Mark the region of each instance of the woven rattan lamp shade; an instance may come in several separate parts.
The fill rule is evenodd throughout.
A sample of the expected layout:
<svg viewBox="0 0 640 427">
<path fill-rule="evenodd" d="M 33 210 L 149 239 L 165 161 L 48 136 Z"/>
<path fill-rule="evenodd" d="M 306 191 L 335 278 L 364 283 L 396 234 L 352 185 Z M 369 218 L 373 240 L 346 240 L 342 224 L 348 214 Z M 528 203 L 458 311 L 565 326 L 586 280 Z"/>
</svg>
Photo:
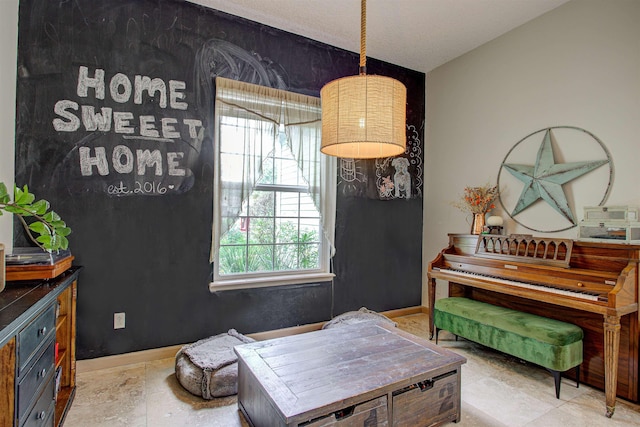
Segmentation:
<svg viewBox="0 0 640 427">
<path fill-rule="evenodd" d="M 381 158 L 399 155 L 405 151 L 406 143 L 406 87 L 395 79 L 382 76 L 361 74 L 359 75 L 337 79 L 325 85 L 321 91 L 322 113 L 322 135 L 321 152 L 328 155 L 347 158 Z"/>
</svg>

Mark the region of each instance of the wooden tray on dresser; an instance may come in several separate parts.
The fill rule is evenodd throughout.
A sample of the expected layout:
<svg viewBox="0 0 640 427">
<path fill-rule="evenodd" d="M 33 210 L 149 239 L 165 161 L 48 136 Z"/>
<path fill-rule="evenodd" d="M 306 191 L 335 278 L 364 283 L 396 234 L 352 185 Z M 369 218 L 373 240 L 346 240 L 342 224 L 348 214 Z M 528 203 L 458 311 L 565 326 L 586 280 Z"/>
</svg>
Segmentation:
<svg viewBox="0 0 640 427">
<path fill-rule="evenodd" d="M 61 259 L 50 265 L 42 264 L 10 265 L 6 265 L 6 281 L 34 280 L 55 278 L 71 267 L 74 256 L 71 255 Z"/>
</svg>

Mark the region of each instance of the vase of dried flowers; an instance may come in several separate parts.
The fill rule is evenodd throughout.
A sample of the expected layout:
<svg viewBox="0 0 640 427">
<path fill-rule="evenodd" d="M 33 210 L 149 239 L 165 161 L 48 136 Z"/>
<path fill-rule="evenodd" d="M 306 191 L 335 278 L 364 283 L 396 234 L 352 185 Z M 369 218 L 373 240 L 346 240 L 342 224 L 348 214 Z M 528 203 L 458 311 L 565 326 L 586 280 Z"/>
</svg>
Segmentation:
<svg viewBox="0 0 640 427">
<path fill-rule="evenodd" d="M 480 234 L 484 231 L 485 223 L 485 214 L 483 213 L 474 213 L 473 216 L 472 224 L 471 229 L 471 234 Z"/>
<path fill-rule="evenodd" d="M 469 212 L 473 215 L 471 227 L 471 234 L 481 234 L 485 226 L 485 215 L 491 210 L 495 208 L 494 202 L 498 195 L 498 191 L 497 186 L 492 186 L 487 184 L 481 187 L 465 187 L 464 192 L 459 201 L 453 204 L 454 206 L 465 212 Z"/>
</svg>

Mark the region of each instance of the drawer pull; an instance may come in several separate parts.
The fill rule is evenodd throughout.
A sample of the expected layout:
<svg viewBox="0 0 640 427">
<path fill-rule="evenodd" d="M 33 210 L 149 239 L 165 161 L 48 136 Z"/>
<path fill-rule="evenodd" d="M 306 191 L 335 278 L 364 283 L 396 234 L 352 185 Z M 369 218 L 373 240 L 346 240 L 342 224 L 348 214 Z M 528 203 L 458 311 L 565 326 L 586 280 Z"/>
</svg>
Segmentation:
<svg viewBox="0 0 640 427">
<path fill-rule="evenodd" d="M 355 405 L 348 407 L 335 412 L 334 415 L 336 420 L 338 420 L 349 417 L 349 416 L 353 415 L 355 409 Z"/>
<path fill-rule="evenodd" d="M 39 336 L 44 336 L 46 334 L 47 328 L 45 325 L 43 328 L 39 329 L 38 334 L 39 332 Z"/>
<path fill-rule="evenodd" d="M 456 370 L 443 374 L 439 375 L 429 379 L 416 383 L 410 385 L 401 389 L 393 391 L 392 395 L 394 397 L 409 391 L 414 390 L 417 388 L 422 392 L 429 390 L 433 388 L 436 382 L 443 378 L 456 374 L 457 372 Z"/>
<path fill-rule="evenodd" d="M 41 420 L 45 418 L 46 414 L 46 412 L 44 411 L 39 412 L 36 416 L 36 419 L 39 420 Z"/>
<path fill-rule="evenodd" d="M 46 369 L 44 368 L 40 371 L 39 376 L 42 378 L 44 378 L 46 374 Z"/>
<path fill-rule="evenodd" d="M 432 388 L 433 388 L 435 382 L 433 379 L 429 379 L 418 383 L 417 384 L 421 391 L 423 391 L 423 392 Z"/>
</svg>

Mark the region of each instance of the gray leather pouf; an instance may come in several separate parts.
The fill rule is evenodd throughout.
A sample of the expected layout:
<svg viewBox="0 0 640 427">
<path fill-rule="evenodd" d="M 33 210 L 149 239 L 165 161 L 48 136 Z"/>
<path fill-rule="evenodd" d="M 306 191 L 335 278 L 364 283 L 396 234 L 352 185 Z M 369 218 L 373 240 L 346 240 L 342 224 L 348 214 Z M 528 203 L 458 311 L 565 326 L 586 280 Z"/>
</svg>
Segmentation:
<svg viewBox="0 0 640 427">
<path fill-rule="evenodd" d="M 206 399 L 232 395 L 237 393 L 237 357 L 233 349 L 234 345 L 239 345 L 256 341 L 239 333 L 231 328 L 228 332 L 207 338 L 181 348 L 176 355 L 175 364 L 175 372 L 178 382 L 191 393 Z"/>
<path fill-rule="evenodd" d="M 335 317 L 331 320 L 325 323 L 322 327 L 322 329 L 327 329 L 342 326 L 365 322 L 373 322 L 377 324 L 384 324 L 390 326 L 396 327 L 397 323 L 385 316 L 381 314 L 363 307 L 356 311 L 346 312 Z"/>
</svg>

